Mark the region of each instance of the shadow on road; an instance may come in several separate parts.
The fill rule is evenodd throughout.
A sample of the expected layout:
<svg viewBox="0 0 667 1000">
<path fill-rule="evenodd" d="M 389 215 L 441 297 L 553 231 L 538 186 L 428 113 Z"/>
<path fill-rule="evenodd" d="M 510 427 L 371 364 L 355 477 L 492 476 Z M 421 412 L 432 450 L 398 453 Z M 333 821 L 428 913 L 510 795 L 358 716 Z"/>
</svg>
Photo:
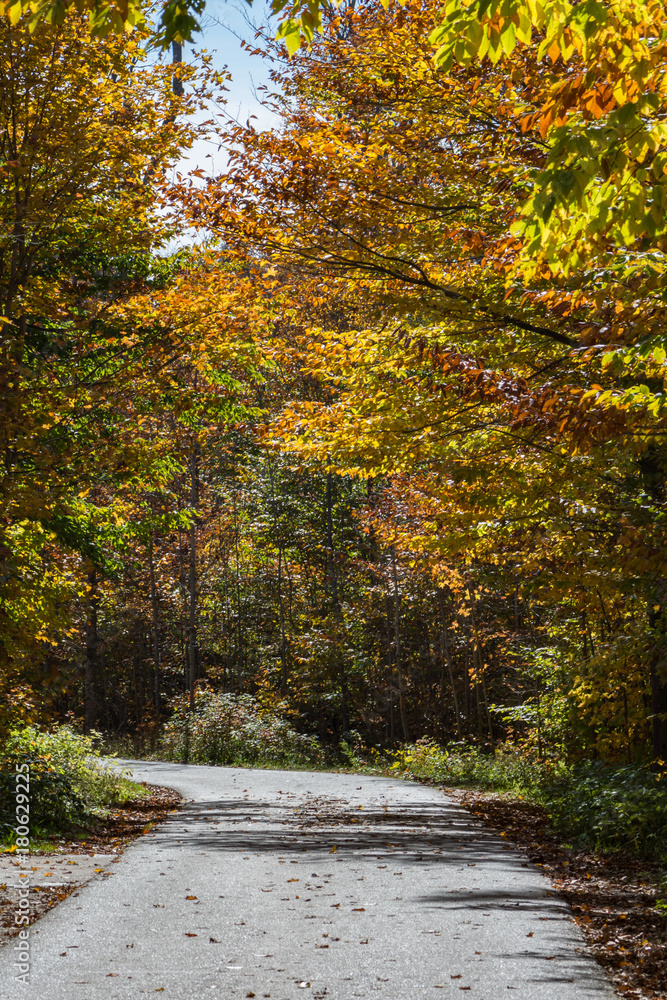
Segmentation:
<svg viewBox="0 0 667 1000">
<path fill-rule="evenodd" d="M 188 803 L 155 832 L 165 846 L 193 847 L 200 851 L 266 853 L 282 855 L 298 852 L 367 854 L 397 860 L 406 865 L 454 864 L 458 867 L 475 867 L 482 859 L 486 865 L 496 862 L 506 869 L 508 865 L 525 866 L 529 863 L 507 847 L 499 837 L 477 826 L 456 807 L 445 802 L 441 805 L 411 803 L 403 808 L 360 810 L 351 808 L 344 799 L 311 798 L 303 805 L 288 800 L 284 803 L 247 801 L 239 798 Z"/>
</svg>

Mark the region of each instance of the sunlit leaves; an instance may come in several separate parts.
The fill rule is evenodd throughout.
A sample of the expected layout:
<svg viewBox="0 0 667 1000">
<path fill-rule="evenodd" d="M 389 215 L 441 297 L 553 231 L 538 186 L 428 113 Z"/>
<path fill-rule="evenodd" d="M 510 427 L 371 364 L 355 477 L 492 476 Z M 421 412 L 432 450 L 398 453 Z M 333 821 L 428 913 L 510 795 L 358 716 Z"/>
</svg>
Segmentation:
<svg viewBox="0 0 667 1000">
<path fill-rule="evenodd" d="M 0 9 L 14 26 L 25 16 L 32 32 L 62 26 L 71 14 L 87 14 L 89 31 L 94 38 L 130 33 L 137 28 L 147 30 L 146 8 L 142 0 L 4 0 Z M 200 30 L 200 19 L 205 7 L 205 0 L 168 0 L 163 6 L 159 25 L 153 33 L 153 43 L 164 50 L 174 42 L 192 42 L 194 37 Z"/>
</svg>

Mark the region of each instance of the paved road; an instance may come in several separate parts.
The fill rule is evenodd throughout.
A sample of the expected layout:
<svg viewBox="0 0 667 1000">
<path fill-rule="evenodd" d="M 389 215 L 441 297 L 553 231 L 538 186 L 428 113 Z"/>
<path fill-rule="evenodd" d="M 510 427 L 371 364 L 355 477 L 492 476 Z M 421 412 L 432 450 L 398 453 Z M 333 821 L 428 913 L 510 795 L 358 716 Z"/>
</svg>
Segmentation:
<svg viewBox="0 0 667 1000">
<path fill-rule="evenodd" d="M 482 828 L 437 790 L 397 780 L 337 774 L 245 770 L 139 762 L 132 764 L 136 778 L 173 787 L 188 799 L 184 810 L 132 845 L 108 876 L 100 876 L 48 914 L 32 929 L 31 985 L 14 982 L 11 946 L 0 949 L 0 997 L 4 1000 L 108 1000 L 160 993 L 173 1000 L 257 998 L 276 1000 L 349 1000 L 353 998 L 479 1000 L 611 1000 L 615 995 L 595 962 L 582 954 L 583 942 L 565 904 L 551 893 L 548 881 L 527 860 Z"/>
</svg>

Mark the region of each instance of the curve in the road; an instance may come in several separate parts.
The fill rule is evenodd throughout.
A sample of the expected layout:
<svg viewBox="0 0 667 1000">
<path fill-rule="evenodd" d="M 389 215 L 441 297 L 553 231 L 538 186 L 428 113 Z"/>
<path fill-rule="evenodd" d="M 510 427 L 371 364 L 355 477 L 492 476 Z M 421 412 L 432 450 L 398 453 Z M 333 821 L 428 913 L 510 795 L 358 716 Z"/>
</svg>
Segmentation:
<svg viewBox="0 0 667 1000">
<path fill-rule="evenodd" d="M 538 870 L 434 788 L 384 778 L 332 773 L 249 770 L 128 761 L 136 779 L 172 787 L 187 799 L 183 810 L 131 846 L 106 880 L 94 880 L 32 927 L 30 984 L 16 981 L 12 944 L 0 950 L 0 999 L 5 1000 L 122 1000 L 158 994 L 172 1000 L 233 1000 L 256 997 L 265 1000 L 349 1000 L 353 998 L 473 1000 L 611 1000 L 615 995 L 602 969 L 585 953 L 584 943 L 569 910 Z"/>
</svg>

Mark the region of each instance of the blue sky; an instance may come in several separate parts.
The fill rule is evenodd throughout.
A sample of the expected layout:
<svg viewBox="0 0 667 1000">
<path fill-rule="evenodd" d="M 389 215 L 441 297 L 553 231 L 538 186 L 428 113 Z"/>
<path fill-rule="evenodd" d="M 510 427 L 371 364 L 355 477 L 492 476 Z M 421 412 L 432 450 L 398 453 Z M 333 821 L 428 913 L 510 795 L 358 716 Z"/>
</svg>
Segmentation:
<svg viewBox="0 0 667 1000">
<path fill-rule="evenodd" d="M 250 6 L 242 0 L 208 0 L 203 22 L 202 43 L 207 50 L 215 54 L 216 66 L 227 65 L 232 75 L 228 102 L 230 112 L 235 114 L 239 108 L 244 119 L 247 113 L 260 114 L 261 110 L 253 91 L 259 84 L 268 82 L 267 64 L 265 60 L 251 56 L 241 48 L 241 40 L 252 42 L 256 27 L 268 28 L 273 35 L 276 30 L 276 21 L 269 18 L 268 4 L 257 0 Z"/>
<path fill-rule="evenodd" d="M 267 3 L 262 0 L 255 0 L 250 7 L 242 0 L 208 0 L 203 21 L 203 30 L 196 40 L 195 50 L 205 48 L 212 56 L 216 69 L 228 68 L 233 76 L 228 86 L 226 112 L 243 123 L 251 115 L 256 117 L 255 127 L 269 128 L 275 119 L 261 104 L 261 98 L 257 93 L 258 88 L 269 83 L 267 60 L 251 56 L 241 46 L 242 39 L 253 44 L 255 28 L 263 26 L 275 35 L 276 21 L 270 22 Z M 201 166 L 206 173 L 216 173 L 224 169 L 226 157 L 216 144 L 197 143 L 186 159 L 184 166 Z M 193 46 L 184 46 L 183 58 L 186 63 L 192 54 Z"/>
</svg>

